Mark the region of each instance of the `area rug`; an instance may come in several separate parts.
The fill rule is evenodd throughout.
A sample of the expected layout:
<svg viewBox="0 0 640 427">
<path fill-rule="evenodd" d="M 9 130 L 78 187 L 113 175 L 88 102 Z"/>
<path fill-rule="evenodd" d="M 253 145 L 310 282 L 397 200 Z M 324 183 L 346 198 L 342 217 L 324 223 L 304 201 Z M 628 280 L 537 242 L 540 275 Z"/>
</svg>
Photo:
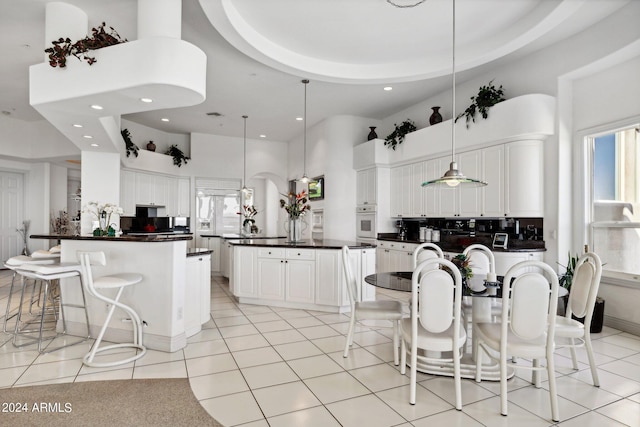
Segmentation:
<svg viewBox="0 0 640 427">
<path fill-rule="evenodd" d="M 176 379 L 151 379 L 83 382 L 9 388 L 0 390 L 0 426 L 65 426 L 69 427 L 108 426 L 222 426 L 205 411 L 193 394 L 187 378 Z"/>
</svg>

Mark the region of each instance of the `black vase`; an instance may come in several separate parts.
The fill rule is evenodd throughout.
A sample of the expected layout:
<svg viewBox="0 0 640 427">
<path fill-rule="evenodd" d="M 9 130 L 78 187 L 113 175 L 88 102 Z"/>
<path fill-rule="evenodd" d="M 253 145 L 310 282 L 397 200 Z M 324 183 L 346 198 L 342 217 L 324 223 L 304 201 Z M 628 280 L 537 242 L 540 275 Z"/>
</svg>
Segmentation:
<svg viewBox="0 0 640 427">
<path fill-rule="evenodd" d="M 429 118 L 429 122 L 431 126 L 432 125 L 439 123 L 443 121 L 442 115 L 439 112 L 440 106 L 435 106 L 437 107 L 432 107 L 433 112 Z"/>
<path fill-rule="evenodd" d="M 375 128 L 377 127 L 371 126 L 370 129 L 370 131 L 367 138 L 368 141 L 371 140 L 378 138 L 377 133 L 376 135 Z"/>
<path fill-rule="evenodd" d="M 150 151 L 155 152 L 156 148 L 156 145 L 152 142 L 154 141 L 149 141 L 149 143 L 147 145 L 147 150 Z"/>
</svg>

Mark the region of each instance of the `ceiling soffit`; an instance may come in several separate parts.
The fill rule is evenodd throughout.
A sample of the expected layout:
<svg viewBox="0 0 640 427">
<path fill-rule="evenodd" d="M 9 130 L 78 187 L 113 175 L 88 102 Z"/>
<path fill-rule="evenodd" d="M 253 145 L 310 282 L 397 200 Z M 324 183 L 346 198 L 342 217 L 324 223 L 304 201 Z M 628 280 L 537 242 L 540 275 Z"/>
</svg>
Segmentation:
<svg viewBox="0 0 640 427">
<path fill-rule="evenodd" d="M 248 56 L 281 71 L 336 83 L 359 83 L 368 84 L 416 81 L 451 74 L 451 55 L 452 9 L 450 0 L 428 0 L 417 7 L 404 9 L 395 8 L 385 1 L 357 0 L 342 1 L 292 0 L 249 1 L 227 0 L 200 0 L 201 7 L 214 28 L 233 46 Z M 456 0 L 456 70 L 461 71 L 482 65 L 509 54 L 531 43 L 562 24 L 583 5 L 584 0 L 521 0 L 515 1 L 493 0 Z"/>
</svg>

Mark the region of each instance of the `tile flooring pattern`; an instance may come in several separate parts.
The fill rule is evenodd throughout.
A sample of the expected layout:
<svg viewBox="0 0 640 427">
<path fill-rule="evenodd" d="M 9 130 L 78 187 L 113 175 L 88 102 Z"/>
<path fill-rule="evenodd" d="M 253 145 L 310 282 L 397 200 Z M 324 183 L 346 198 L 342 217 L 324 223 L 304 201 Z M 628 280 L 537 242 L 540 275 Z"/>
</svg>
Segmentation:
<svg viewBox="0 0 640 427">
<path fill-rule="evenodd" d="M 530 371 L 518 370 L 515 378 L 509 381 L 509 416 L 503 418 L 499 412 L 499 383 L 463 380 L 463 411 L 454 410 L 454 388 L 450 378 L 419 374 L 416 406 L 409 405 L 409 377 L 400 375 L 392 360 L 391 332 L 389 328 L 359 326 L 354 339 L 354 347 L 347 359 L 341 356 L 348 325 L 348 315 L 238 304 L 229 294 L 228 281 L 220 276 L 212 276 L 211 319 L 201 332 L 189 339 L 187 347 L 174 353 L 150 351 L 142 359 L 124 366 L 107 369 L 89 368 L 82 365 L 81 357 L 90 349 L 90 342 L 41 356 L 30 346 L 17 350 L 10 342 L 10 336 L 0 333 L 0 388 L 39 384 L 83 381 L 169 377 L 189 377 L 194 393 L 205 409 L 226 426 L 440 426 L 551 426 L 548 392 L 544 381 L 542 389 L 536 389 L 526 380 L 530 378 Z M 640 426 L 640 337 L 605 327 L 594 342 L 601 384 L 599 388 L 593 387 L 584 351 L 579 353 L 581 362 L 579 371 L 572 370 L 568 351 L 560 350 L 555 354 L 561 426 Z M 10 277 L 7 270 L 0 272 L 0 313 L 4 314 Z M 408 294 L 378 291 L 379 298 L 408 299 Z"/>
</svg>

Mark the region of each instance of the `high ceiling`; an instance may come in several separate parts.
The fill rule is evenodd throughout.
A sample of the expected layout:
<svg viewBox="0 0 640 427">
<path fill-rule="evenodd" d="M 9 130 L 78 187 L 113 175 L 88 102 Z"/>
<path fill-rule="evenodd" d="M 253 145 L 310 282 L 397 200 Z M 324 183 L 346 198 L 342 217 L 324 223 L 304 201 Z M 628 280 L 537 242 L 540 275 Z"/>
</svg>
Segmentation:
<svg viewBox="0 0 640 427">
<path fill-rule="evenodd" d="M 303 114 L 303 78 L 309 78 L 307 115 L 309 127 L 327 117 L 340 114 L 355 115 L 379 120 L 447 89 L 451 84 L 452 48 L 452 0 L 427 0 L 414 7 L 397 7 L 385 0 L 183 0 L 182 38 L 201 48 L 207 54 L 207 98 L 204 103 L 191 107 L 132 114 L 124 118 L 167 132 L 182 133 L 198 132 L 241 137 L 243 132 L 242 114 L 248 115 L 247 136 L 253 139 L 265 134 L 268 140 L 288 141 L 303 131 L 302 123 L 294 119 Z M 456 0 L 456 71 L 462 80 L 576 34 L 619 8 L 630 0 Z M 0 83 L 0 112 L 13 119 L 31 121 L 43 119 L 29 104 L 28 66 L 44 61 L 43 50 L 50 45 L 44 41 L 45 0 L 1 0 L 0 5 L 0 48 L 5 56 Z M 87 12 L 90 26 L 96 26 L 104 21 L 126 39 L 136 39 L 137 2 L 133 0 L 66 0 Z M 392 0 L 398 6 L 414 5 L 420 0 Z M 393 86 L 393 91 L 383 91 L 384 86 Z"/>
</svg>

